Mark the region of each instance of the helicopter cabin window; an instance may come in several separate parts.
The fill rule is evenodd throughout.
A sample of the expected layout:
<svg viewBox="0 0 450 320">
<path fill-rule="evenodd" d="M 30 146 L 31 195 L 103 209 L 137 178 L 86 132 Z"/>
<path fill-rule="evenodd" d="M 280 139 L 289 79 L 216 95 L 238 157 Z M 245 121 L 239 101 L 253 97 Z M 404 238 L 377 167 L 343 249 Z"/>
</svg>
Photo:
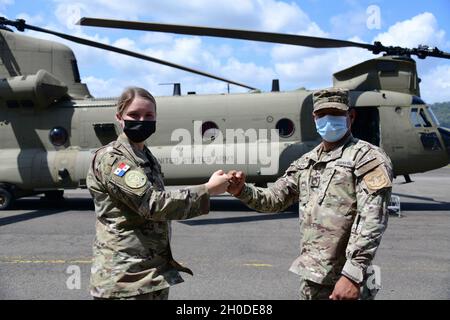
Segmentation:
<svg viewBox="0 0 450 320">
<path fill-rule="evenodd" d="M 103 146 L 111 142 L 116 140 L 118 136 L 116 130 L 114 123 L 94 123 L 93 126 L 96 134 Z"/>
<path fill-rule="evenodd" d="M 285 138 L 291 137 L 295 130 L 295 125 L 292 120 L 285 118 L 283 118 L 278 121 L 276 125 L 276 128 L 279 132 L 280 137 Z"/>
<path fill-rule="evenodd" d="M 52 144 L 57 147 L 62 146 L 67 142 L 68 138 L 68 133 L 66 129 L 62 127 L 55 127 L 51 129 L 49 133 L 49 139 Z"/>
<path fill-rule="evenodd" d="M 356 116 L 351 128 L 353 136 L 357 138 L 368 142 L 377 146 L 380 146 L 380 121 L 379 112 L 377 107 L 358 107 L 354 108 Z"/>
<path fill-rule="evenodd" d="M 34 102 L 30 100 L 21 100 L 21 105 L 25 108 L 33 108 L 34 106 Z"/>
<path fill-rule="evenodd" d="M 410 119 L 413 126 L 418 128 L 423 127 L 432 127 L 432 125 L 425 113 L 424 109 L 420 108 L 412 108 L 411 110 Z"/>
<path fill-rule="evenodd" d="M 8 100 L 7 99 L 6 104 L 8 108 L 14 108 L 12 109 L 19 108 L 19 102 L 15 100 Z"/>
<path fill-rule="evenodd" d="M 218 127 L 217 124 L 212 121 L 207 121 L 202 124 L 201 131 L 204 143 L 205 142 L 214 141 L 220 132 Z"/>
</svg>

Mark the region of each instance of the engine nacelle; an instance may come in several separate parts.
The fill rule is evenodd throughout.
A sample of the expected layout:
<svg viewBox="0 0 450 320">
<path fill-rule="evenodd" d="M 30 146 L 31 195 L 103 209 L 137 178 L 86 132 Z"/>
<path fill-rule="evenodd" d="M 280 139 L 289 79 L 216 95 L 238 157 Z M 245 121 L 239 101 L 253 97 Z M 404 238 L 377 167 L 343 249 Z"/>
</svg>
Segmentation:
<svg viewBox="0 0 450 320">
<path fill-rule="evenodd" d="M 50 73 L 44 70 L 39 70 L 35 75 L 18 76 L 0 80 L 0 104 L 12 109 L 21 107 L 28 108 L 45 109 L 55 102 L 67 95 L 68 89 L 67 85 L 62 82 Z"/>
</svg>

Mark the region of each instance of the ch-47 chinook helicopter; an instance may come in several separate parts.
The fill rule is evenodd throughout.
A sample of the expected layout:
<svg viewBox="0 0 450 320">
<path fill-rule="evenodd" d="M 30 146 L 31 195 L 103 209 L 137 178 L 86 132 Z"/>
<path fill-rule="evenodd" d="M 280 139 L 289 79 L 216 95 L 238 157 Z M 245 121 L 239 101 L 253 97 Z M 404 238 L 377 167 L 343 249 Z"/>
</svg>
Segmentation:
<svg viewBox="0 0 450 320">
<path fill-rule="evenodd" d="M 96 99 L 91 96 L 86 85 L 81 82 L 76 60 L 71 49 L 54 41 L 42 40 L 13 32 L 8 25 L 20 31 L 27 29 L 51 34 L 75 42 L 162 64 L 250 89 L 249 93 L 235 94 L 201 95 L 192 94 L 184 96 L 157 97 L 158 113 L 158 128 L 156 134 L 149 140 L 152 151 L 162 164 L 166 184 L 192 184 L 204 182 L 216 169 L 237 169 L 245 171 L 250 182 L 261 184 L 274 181 L 292 161 L 313 148 L 320 141 L 312 117 L 312 91 L 302 90 L 280 92 L 275 81 L 271 92 L 263 93 L 250 86 L 131 51 L 29 25 L 23 20 L 0 19 L 0 210 L 9 207 L 13 200 L 25 196 L 42 193 L 49 197 L 62 197 L 64 189 L 85 187 L 85 178 L 94 150 L 114 140 L 120 130 L 114 120 L 116 99 Z M 419 82 L 415 61 L 410 56 L 450 58 L 450 54 L 423 46 L 412 49 L 384 46 L 380 43 L 368 44 L 324 38 L 261 32 L 84 18 L 78 23 L 84 25 L 224 37 L 321 48 L 357 47 L 385 54 L 333 74 L 333 86 L 350 89 L 351 105 L 356 108 L 357 116 L 352 130 L 355 136 L 380 146 L 388 153 L 394 164 L 395 175 L 404 175 L 408 182 L 410 174 L 439 168 L 449 163 L 450 145 L 450 131 L 439 126 L 431 110 L 420 97 Z M 271 143 L 269 149 L 279 155 L 279 165 L 275 173 L 264 174 L 262 163 L 205 163 L 204 158 L 198 163 L 178 165 L 172 161 L 172 151 L 178 142 L 171 139 L 171 134 L 178 128 L 184 128 L 194 136 L 199 133 L 202 143 L 212 143 L 216 135 L 226 129 L 279 129 L 279 141 Z M 245 147 L 246 159 L 253 153 L 252 146 Z M 192 125 L 195 120 L 202 121 L 201 127 Z"/>
</svg>

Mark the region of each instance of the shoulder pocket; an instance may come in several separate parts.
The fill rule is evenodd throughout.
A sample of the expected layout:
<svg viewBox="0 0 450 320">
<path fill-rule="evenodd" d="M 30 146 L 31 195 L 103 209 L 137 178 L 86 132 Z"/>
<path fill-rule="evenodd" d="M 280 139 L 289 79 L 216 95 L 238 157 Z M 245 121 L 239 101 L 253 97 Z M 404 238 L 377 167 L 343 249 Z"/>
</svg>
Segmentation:
<svg viewBox="0 0 450 320">
<path fill-rule="evenodd" d="M 355 175 L 358 177 L 360 177 L 378 166 L 384 162 L 384 160 L 378 157 L 373 156 L 368 158 L 364 160 L 356 166 Z"/>
</svg>

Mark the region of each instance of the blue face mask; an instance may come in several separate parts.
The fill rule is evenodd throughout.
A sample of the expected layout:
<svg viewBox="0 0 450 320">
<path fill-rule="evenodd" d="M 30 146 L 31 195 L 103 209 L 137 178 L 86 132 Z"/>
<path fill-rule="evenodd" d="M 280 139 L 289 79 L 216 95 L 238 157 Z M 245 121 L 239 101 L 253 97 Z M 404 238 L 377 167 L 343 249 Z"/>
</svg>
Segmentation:
<svg viewBox="0 0 450 320">
<path fill-rule="evenodd" d="M 330 142 L 335 142 L 339 140 L 344 137 L 348 130 L 347 125 L 347 116 L 337 116 L 327 115 L 315 120 L 316 124 L 317 131 L 325 141 Z"/>
</svg>

